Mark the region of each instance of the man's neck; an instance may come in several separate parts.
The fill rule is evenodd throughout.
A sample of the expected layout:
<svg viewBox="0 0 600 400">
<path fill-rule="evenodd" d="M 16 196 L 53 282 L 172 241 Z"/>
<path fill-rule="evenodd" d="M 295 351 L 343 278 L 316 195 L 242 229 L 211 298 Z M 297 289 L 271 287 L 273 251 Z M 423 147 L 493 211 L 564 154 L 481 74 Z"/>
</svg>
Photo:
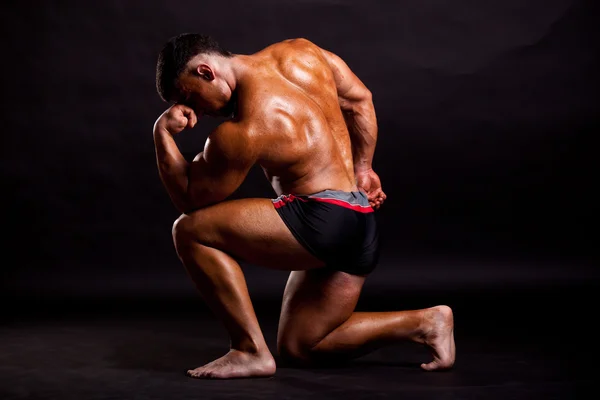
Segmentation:
<svg viewBox="0 0 600 400">
<path fill-rule="evenodd" d="M 232 57 L 223 59 L 224 63 L 224 71 L 223 76 L 232 93 L 230 101 L 230 108 L 232 111 L 232 118 L 236 117 L 238 113 L 238 93 L 239 89 L 243 88 L 248 74 L 248 60 L 246 55 L 237 55 L 237 54 Z"/>
<path fill-rule="evenodd" d="M 237 55 L 237 54 L 232 57 L 222 57 L 220 61 L 223 63 L 221 67 L 223 72 L 222 75 L 231 90 L 232 93 L 238 89 L 244 83 L 248 68 L 247 61 L 247 56 L 243 55 Z"/>
</svg>

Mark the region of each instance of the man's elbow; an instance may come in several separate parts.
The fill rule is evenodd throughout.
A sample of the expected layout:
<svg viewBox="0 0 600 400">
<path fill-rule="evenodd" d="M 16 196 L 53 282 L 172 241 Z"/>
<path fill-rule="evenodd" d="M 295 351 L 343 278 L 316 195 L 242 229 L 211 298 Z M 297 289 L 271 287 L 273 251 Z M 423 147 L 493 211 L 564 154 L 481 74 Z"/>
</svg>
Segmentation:
<svg viewBox="0 0 600 400">
<path fill-rule="evenodd" d="M 187 197 L 188 196 L 171 196 L 171 199 L 173 204 L 179 213 L 186 214 L 194 210 L 191 203 Z"/>
<path fill-rule="evenodd" d="M 177 207 L 178 211 L 182 213 L 183 214 L 189 214 L 200 209 L 208 207 L 214 204 L 215 203 L 198 202 L 200 203 L 192 202 L 188 202 Z"/>
<path fill-rule="evenodd" d="M 346 114 L 353 115 L 361 115 L 370 112 L 374 108 L 372 98 L 372 94 L 370 91 L 366 90 L 360 97 L 348 102 L 344 102 L 340 104 L 342 109 Z"/>
<path fill-rule="evenodd" d="M 194 194 L 194 193 L 188 190 L 186 193 L 181 194 L 175 198 L 172 198 L 174 204 L 176 208 L 180 213 L 184 214 L 188 214 L 192 212 L 205 206 Z"/>
<path fill-rule="evenodd" d="M 179 211 L 184 214 L 188 214 L 205 207 L 211 204 L 205 201 L 207 199 L 200 199 L 195 196 L 188 195 L 184 202 L 181 203 L 181 207 L 179 207 Z"/>
<path fill-rule="evenodd" d="M 362 92 L 362 101 L 365 102 L 372 103 L 372 98 L 373 100 L 372 93 L 369 89 L 365 88 Z"/>
</svg>

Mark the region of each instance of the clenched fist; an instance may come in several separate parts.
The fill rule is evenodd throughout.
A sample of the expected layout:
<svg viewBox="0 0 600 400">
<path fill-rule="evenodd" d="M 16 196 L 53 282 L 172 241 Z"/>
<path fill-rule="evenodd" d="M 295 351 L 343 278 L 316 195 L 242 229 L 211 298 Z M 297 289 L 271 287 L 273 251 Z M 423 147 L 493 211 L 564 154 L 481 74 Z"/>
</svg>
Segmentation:
<svg viewBox="0 0 600 400">
<path fill-rule="evenodd" d="M 193 128 L 197 122 L 197 116 L 193 109 L 187 106 L 180 104 L 175 104 L 168 109 L 159 117 L 155 123 L 155 129 L 158 128 L 164 129 L 172 135 L 175 135 L 187 128 Z"/>
</svg>

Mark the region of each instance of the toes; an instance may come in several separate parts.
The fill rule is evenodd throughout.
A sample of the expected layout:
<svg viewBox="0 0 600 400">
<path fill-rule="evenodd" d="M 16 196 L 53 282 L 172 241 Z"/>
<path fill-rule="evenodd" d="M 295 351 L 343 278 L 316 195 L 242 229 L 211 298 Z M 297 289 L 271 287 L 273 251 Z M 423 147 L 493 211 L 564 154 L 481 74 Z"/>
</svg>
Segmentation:
<svg viewBox="0 0 600 400">
<path fill-rule="evenodd" d="M 187 371 L 186 375 L 192 378 L 201 379 L 216 379 L 220 378 L 220 375 L 214 371 L 206 368 L 197 368 L 199 369 L 189 370 Z"/>
<path fill-rule="evenodd" d="M 188 370 L 186 374 L 187 376 L 195 378 L 196 376 L 197 378 L 197 371 L 195 370 Z"/>
<path fill-rule="evenodd" d="M 193 378 L 199 378 L 208 377 L 208 375 L 209 373 L 203 369 L 196 369 L 192 370 L 188 370 L 187 372 L 187 375 Z"/>
<path fill-rule="evenodd" d="M 440 371 L 449 369 L 452 367 L 452 363 L 446 363 L 439 361 L 435 360 L 429 363 L 423 363 L 421 364 L 421 368 L 426 371 Z"/>
<path fill-rule="evenodd" d="M 425 370 L 426 371 L 433 371 L 439 369 L 439 364 L 435 361 L 434 361 L 427 364 L 425 363 L 421 364 L 421 368 Z"/>
</svg>

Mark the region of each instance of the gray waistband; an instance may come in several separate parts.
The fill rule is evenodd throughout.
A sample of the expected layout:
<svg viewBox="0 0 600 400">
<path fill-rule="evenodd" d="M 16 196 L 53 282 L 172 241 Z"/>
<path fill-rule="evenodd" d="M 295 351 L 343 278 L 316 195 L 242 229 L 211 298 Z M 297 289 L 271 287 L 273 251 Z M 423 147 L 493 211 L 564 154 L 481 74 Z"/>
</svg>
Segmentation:
<svg viewBox="0 0 600 400">
<path fill-rule="evenodd" d="M 331 190 L 326 190 L 321 192 L 315 193 L 305 197 L 312 198 L 333 199 L 346 202 L 353 205 L 369 206 L 369 202 L 367 196 L 364 192 L 360 191 L 355 191 L 351 192 Z"/>
</svg>

